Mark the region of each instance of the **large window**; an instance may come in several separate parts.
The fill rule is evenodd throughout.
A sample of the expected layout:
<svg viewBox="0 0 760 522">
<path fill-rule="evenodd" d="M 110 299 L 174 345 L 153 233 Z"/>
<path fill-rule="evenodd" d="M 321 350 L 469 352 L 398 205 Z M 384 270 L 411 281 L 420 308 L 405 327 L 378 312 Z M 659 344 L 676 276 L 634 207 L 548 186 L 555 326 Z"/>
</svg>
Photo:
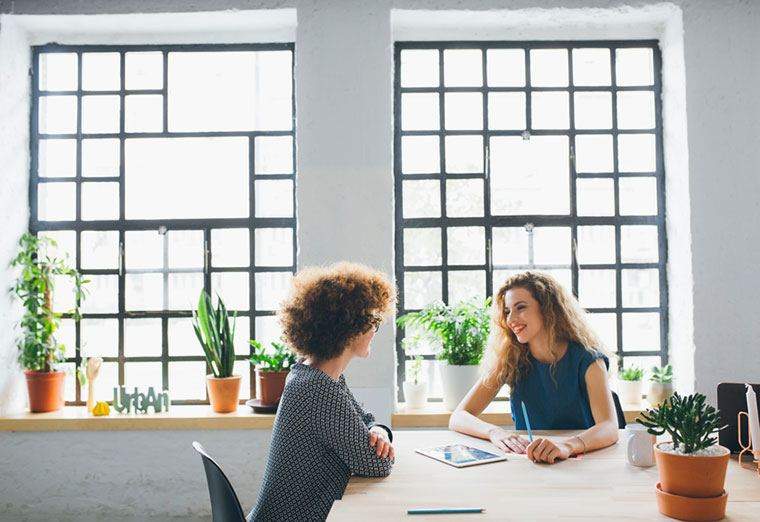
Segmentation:
<svg viewBox="0 0 760 522">
<path fill-rule="evenodd" d="M 435 300 L 452 303 L 464 298 L 490 296 L 510 274 L 528 269 L 548 271 L 578 297 L 607 348 L 622 357 L 622 364 L 648 366 L 667 362 L 667 309 L 665 208 L 660 87 L 660 54 L 656 41 L 596 42 L 397 42 L 395 50 L 395 128 L 396 274 L 400 292 L 400 313 L 416 310 Z M 397 331 L 398 383 L 403 382 L 408 355 L 400 342 L 406 333 Z M 441 395 L 435 369 L 428 363 L 433 395 Z M 428 361 L 434 360 L 435 345 L 418 348 Z"/>
<path fill-rule="evenodd" d="M 59 250 L 90 280 L 81 322 L 66 318 L 57 338 L 67 346 L 67 365 L 72 371 L 85 357 L 100 356 L 105 359 L 97 385 L 99 398 L 109 398 L 115 385 L 167 387 L 174 404 L 206 402 L 204 358 L 189 321 L 201 288 L 221 296 L 237 314 L 236 371 L 244 376 L 244 388 L 252 391 L 249 338 L 270 341 L 280 336 L 273 314 L 295 268 L 296 250 L 293 67 L 293 44 L 255 45 L 125 46 L 41 46 L 33 50 L 31 139 L 30 230 L 57 240 Z M 59 312 L 72 308 L 63 282 L 56 288 L 54 305 Z M 81 404 L 83 396 L 70 371 L 66 401 Z"/>
</svg>

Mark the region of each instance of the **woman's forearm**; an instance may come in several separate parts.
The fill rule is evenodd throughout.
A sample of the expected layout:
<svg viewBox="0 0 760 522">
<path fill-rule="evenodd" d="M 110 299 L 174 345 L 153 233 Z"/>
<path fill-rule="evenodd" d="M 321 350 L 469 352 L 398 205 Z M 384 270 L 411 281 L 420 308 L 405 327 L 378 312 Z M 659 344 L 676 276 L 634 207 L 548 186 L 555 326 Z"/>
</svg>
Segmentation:
<svg viewBox="0 0 760 522">
<path fill-rule="evenodd" d="M 597 424 L 575 436 L 569 438 L 565 441 L 571 448 L 573 454 L 579 454 L 604 448 L 612 445 L 616 443 L 618 439 L 618 428 L 616 420 L 608 420 Z"/>
<path fill-rule="evenodd" d="M 499 427 L 482 420 L 465 410 L 456 410 L 451 414 L 449 422 L 449 429 L 455 431 L 468 435 L 488 440 L 490 438 L 489 431 Z"/>
</svg>

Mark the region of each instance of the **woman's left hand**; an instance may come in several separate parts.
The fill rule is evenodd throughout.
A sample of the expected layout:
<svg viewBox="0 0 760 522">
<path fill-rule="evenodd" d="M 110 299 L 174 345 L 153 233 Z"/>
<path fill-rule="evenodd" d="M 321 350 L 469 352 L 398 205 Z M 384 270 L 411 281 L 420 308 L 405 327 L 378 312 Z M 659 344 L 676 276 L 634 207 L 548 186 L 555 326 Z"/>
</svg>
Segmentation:
<svg viewBox="0 0 760 522">
<path fill-rule="evenodd" d="M 549 439 L 537 437 L 528 446 L 526 450 L 527 457 L 531 460 L 537 463 L 542 462 L 552 464 L 560 460 L 565 460 L 571 456 L 572 450 L 569 445 L 563 442 L 555 442 Z"/>
<path fill-rule="evenodd" d="M 395 452 L 392 443 L 389 441 L 387 433 L 383 428 L 374 427 L 369 430 L 369 445 L 375 449 L 377 456 L 393 460 L 395 457 Z"/>
</svg>

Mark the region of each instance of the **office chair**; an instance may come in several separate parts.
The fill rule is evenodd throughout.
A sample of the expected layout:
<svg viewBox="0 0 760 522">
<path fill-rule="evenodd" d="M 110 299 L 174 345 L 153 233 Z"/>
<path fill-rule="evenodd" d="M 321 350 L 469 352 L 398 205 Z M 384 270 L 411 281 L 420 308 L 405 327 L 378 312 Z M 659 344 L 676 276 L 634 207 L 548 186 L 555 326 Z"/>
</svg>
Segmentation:
<svg viewBox="0 0 760 522">
<path fill-rule="evenodd" d="M 206 475 L 209 492 L 212 511 L 212 518 L 213 522 L 245 522 L 245 517 L 241 505 L 233 487 L 219 466 L 207 453 L 200 443 L 194 441 L 192 444 L 193 448 L 201 455 Z"/>
<path fill-rule="evenodd" d="M 626 421 L 624 413 L 618 396 L 615 391 L 611 391 L 615 407 L 617 419 L 618 421 L 619 429 L 625 429 L 626 425 Z"/>
</svg>

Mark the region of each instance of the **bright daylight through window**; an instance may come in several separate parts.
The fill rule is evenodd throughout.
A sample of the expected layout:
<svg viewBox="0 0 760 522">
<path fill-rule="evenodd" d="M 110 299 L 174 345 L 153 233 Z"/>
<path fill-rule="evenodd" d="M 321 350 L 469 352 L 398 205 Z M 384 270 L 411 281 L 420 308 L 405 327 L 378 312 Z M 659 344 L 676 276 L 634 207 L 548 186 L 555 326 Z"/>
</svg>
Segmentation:
<svg viewBox="0 0 760 522">
<path fill-rule="evenodd" d="M 114 385 L 168 387 L 173 403 L 205 403 L 206 362 L 189 320 L 202 288 L 220 295 L 237 316 L 235 373 L 243 375 L 242 398 L 250 391 L 249 338 L 268 342 L 280 337 L 273 313 L 295 269 L 296 249 L 293 68 L 293 44 L 130 46 L 46 46 L 34 48 L 30 202 L 32 231 L 56 239 L 58 248 L 89 281 L 81 322 L 64 319 L 58 338 L 67 348 L 67 366 L 72 370 L 87 356 L 101 356 L 104 360 L 97 386 L 97 396 L 110 399 Z M 84 398 L 69 371 L 66 401 L 81 404 Z M 56 302 L 56 311 L 70 310 L 72 302 Z M 63 301 L 70 293 L 62 286 L 54 294 Z"/>
<path fill-rule="evenodd" d="M 666 252 L 659 49 L 655 41 L 595 42 L 406 42 L 395 44 L 395 116 L 396 274 L 401 297 L 399 315 L 439 300 L 452 304 L 463 299 L 489 296 L 513 273 L 529 269 L 548 271 L 577 296 L 607 348 L 621 356 L 623 366 L 634 364 L 646 368 L 667 362 L 667 311 Z M 399 329 L 397 337 L 398 383 L 402 383 L 411 357 L 422 353 L 433 397 L 442 395 L 438 375 L 432 363 L 437 346 L 423 343 L 412 354 L 404 351 L 401 340 L 412 333 Z"/>
</svg>

